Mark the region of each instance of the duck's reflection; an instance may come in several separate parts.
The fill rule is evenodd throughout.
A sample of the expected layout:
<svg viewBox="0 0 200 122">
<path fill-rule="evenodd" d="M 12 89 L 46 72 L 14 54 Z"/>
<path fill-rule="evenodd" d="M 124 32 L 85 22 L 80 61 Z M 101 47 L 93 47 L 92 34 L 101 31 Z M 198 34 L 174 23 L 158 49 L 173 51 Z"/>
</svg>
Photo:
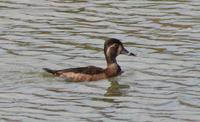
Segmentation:
<svg viewBox="0 0 200 122">
<path fill-rule="evenodd" d="M 126 89 L 129 88 L 129 85 L 127 85 L 123 84 L 123 85 L 118 83 L 117 79 L 115 78 L 111 79 L 109 79 L 110 83 L 110 87 L 108 87 L 106 93 L 105 92 L 104 96 L 120 96 L 124 95 L 124 93 L 122 89 Z"/>
</svg>

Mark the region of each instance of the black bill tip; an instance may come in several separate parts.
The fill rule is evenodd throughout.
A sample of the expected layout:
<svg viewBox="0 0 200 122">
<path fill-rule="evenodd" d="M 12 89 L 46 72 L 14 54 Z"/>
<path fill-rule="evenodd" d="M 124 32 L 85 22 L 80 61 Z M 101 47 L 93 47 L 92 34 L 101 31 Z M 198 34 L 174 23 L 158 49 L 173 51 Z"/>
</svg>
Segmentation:
<svg viewBox="0 0 200 122">
<path fill-rule="evenodd" d="M 124 54 L 130 56 L 135 56 L 137 55 L 133 53 L 128 51 L 129 50 L 123 49 L 121 53 L 122 54 Z"/>
<path fill-rule="evenodd" d="M 137 55 L 131 52 L 130 53 L 129 51 L 128 56 L 135 56 Z"/>
</svg>

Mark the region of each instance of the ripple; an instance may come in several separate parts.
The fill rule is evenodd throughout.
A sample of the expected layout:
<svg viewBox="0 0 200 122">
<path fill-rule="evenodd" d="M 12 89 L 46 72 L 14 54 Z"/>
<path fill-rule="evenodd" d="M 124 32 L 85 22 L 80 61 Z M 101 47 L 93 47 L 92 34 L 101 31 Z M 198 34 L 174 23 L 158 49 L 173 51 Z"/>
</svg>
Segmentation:
<svg viewBox="0 0 200 122">
<path fill-rule="evenodd" d="M 199 115 L 199 70 L 200 66 L 199 59 L 199 51 L 200 47 L 199 42 L 199 8 L 200 2 L 197 0 L 188 1 L 158 0 L 131 1 L 97 0 L 88 1 L 82 0 L 71 1 L 55 0 L 39 0 L 33 1 L 15 0 L 4 0 L 0 2 L 1 9 L 0 14 L 0 65 L 1 69 L 0 74 L 0 113 L 1 117 L 0 121 L 33 121 L 42 122 L 57 121 L 61 122 L 70 121 L 117 121 L 122 122 L 143 121 L 155 122 L 166 121 L 197 122 L 200 120 Z M 57 69 L 89 65 L 94 65 L 102 67 L 106 67 L 103 51 L 103 41 L 111 37 L 118 38 L 122 40 L 126 48 L 137 54 L 137 57 L 118 56 L 118 61 L 121 67 L 125 72 L 120 76 L 113 79 L 103 80 L 96 82 L 72 83 L 60 78 L 55 78 L 41 71 L 43 67 L 49 67 Z"/>
</svg>

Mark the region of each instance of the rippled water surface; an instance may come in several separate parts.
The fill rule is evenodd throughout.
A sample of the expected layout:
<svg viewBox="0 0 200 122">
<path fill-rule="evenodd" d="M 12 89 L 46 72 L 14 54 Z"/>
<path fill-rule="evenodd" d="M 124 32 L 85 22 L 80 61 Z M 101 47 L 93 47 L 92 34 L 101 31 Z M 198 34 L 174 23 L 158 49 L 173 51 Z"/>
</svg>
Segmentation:
<svg viewBox="0 0 200 122">
<path fill-rule="evenodd" d="M 68 121 L 73 122 L 77 121 L 90 122 L 200 122 L 200 7 L 200 0 L 93 0 L 1 0 L 0 3 L 0 122 L 64 122 Z M 111 37 L 121 39 L 127 49 L 137 54 L 137 57 L 119 56 L 117 61 L 125 72 L 120 76 L 107 80 L 103 80 L 92 82 L 73 83 L 60 78 L 56 78 L 41 70 L 45 67 L 57 69 L 81 66 L 94 65 L 102 67 L 106 67 L 103 51 L 103 41 Z"/>
</svg>

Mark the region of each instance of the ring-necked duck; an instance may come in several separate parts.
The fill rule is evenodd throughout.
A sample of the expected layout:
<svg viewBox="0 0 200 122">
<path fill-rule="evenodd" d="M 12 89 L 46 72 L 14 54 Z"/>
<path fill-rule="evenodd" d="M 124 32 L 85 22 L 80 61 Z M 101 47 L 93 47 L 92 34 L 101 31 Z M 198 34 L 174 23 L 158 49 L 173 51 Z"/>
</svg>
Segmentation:
<svg viewBox="0 0 200 122">
<path fill-rule="evenodd" d="M 107 67 L 104 69 L 99 67 L 91 66 L 85 67 L 73 68 L 58 70 L 54 70 L 46 68 L 42 68 L 46 71 L 53 74 L 53 75 L 61 77 L 66 78 L 73 81 L 92 81 L 104 79 L 116 76 L 122 73 L 120 66 L 117 64 L 116 57 L 120 54 L 125 54 L 130 56 L 134 56 L 136 55 L 126 50 L 120 40 L 113 38 L 112 38 L 105 41 L 104 46 L 104 52 L 107 63 Z"/>
</svg>

